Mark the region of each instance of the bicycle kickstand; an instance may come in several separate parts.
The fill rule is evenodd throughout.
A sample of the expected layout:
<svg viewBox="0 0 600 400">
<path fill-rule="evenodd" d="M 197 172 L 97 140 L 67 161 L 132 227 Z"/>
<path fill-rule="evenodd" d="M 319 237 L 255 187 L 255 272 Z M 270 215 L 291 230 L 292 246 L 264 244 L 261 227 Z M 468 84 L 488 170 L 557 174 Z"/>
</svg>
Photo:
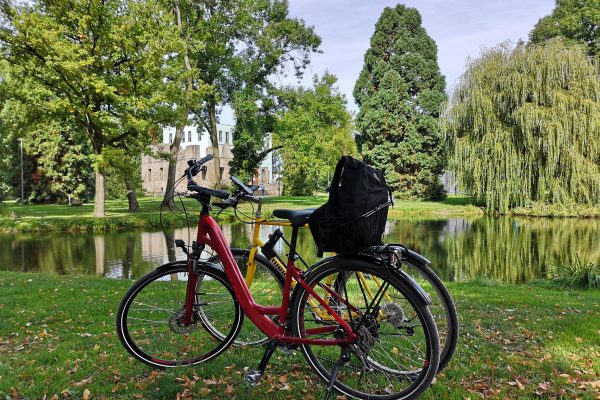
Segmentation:
<svg viewBox="0 0 600 400">
<path fill-rule="evenodd" d="M 350 348 L 347 344 L 341 347 L 341 352 L 340 357 L 335 363 L 331 372 L 330 380 L 327 387 L 326 394 L 325 392 L 324 400 L 329 400 L 334 392 L 334 385 L 337 378 L 337 375 L 341 367 L 345 364 L 350 360 Z"/>
<path fill-rule="evenodd" d="M 266 349 L 264 353 L 257 369 L 251 370 L 245 375 L 245 381 L 252 386 L 256 386 L 262 377 L 265 371 L 267 365 L 271 357 L 277 348 L 279 344 L 277 340 L 271 339 L 266 345 Z"/>
</svg>

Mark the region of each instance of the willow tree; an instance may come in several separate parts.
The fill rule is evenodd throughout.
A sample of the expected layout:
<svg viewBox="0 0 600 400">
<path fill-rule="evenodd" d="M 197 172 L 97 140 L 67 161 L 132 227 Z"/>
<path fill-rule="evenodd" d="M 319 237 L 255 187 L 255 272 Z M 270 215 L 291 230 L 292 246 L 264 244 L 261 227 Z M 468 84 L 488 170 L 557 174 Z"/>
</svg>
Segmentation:
<svg viewBox="0 0 600 400">
<path fill-rule="evenodd" d="M 527 46 L 521 44 L 512 49 L 507 43 L 486 51 L 480 57 L 470 63 L 451 99 L 443 124 L 449 147 L 451 168 L 456 172 L 459 184 L 463 190 L 486 200 L 488 209 L 504 213 L 516 206 L 530 206 L 534 202 L 566 205 L 577 204 L 600 204 L 600 83 L 597 66 L 587 57 L 582 47 L 565 45 L 561 40 L 553 40 L 544 44 Z"/>
</svg>

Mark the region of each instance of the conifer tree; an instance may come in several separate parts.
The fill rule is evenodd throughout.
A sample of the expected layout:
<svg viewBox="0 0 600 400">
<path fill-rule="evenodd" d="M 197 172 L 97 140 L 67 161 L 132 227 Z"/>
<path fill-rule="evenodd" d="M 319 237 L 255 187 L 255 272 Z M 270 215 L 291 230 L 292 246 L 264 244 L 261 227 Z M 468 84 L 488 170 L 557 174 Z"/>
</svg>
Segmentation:
<svg viewBox="0 0 600 400">
<path fill-rule="evenodd" d="M 444 79 L 439 70 L 436 45 L 421 25 L 421 16 L 416 9 L 399 4 L 392 8 L 386 8 L 376 24 L 370 47 L 364 57 L 364 66 L 356 83 L 353 94 L 360 109 L 356 119 L 356 124 L 360 134 L 357 142 L 366 161 L 385 172 L 388 183 L 395 189 L 397 197 L 416 197 L 424 199 L 437 199 L 445 196 L 439 177 L 444 167 L 444 146 L 438 125 L 438 119 L 442 103 L 446 100 Z"/>
</svg>

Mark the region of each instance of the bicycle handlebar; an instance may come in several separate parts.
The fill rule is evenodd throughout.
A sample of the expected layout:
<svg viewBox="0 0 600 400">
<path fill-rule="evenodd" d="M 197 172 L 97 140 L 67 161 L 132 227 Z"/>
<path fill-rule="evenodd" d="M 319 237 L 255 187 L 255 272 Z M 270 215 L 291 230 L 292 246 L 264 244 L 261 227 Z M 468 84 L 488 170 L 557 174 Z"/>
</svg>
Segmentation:
<svg viewBox="0 0 600 400">
<path fill-rule="evenodd" d="M 202 166 L 207 162 L 213 159 L 215 157 L 211 154 L 208 154 L 208 155 L 204 157 L 199 160 L 188 160 L 188 163 L 187 161 L 189 167 L 185 170 L 184 175 L 188 177 L 188 180 L 192 180 L 192 177 L 196 176 L 201 170 Z"/>
</svg>

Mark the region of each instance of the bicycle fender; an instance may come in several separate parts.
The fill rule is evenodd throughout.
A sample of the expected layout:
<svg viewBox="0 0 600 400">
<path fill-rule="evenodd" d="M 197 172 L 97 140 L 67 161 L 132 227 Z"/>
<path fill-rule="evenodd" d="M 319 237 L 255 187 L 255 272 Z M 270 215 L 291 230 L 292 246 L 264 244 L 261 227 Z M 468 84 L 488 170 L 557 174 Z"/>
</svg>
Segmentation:
<svg viewBox="0 0 600 400">
<path fill-rule="evenodd" d="M 411 276 L 401 269 L 396 268 L 391 270 L 403 283 L 413 290 L 413 291 L 417 296 L 419 298 L 427 305 L 433 305 L 432 301 L 430 297 L 427 293 Z"/>
<path fill-rule="evenodd" d="M 416 252 L 409 249 L 407 249 L 408 250 L 408 254 L 404 251 L 403 250 L 403 254 L 410 260 L 419 262 L 425 265 L 430 265 L 431 261 L 422 255 Z"/>
<path fill-rule="evenodd" d="M 179 260 L 177 261 L 172 262 L 165 264 L 164 264 L 156 268 L 156 270 L 160 271 L 171 268 L 173 266 L 178 266 L 180 265 L 187 266 L 187 260 Z M 219 270 L 217 271 L 224 272 L 223 268 L 221 264 L 214 263 L 206 261 L 199 261 L 198 264 L 201 265 L 205 266 L 209 268 Z"/>
</svg>

